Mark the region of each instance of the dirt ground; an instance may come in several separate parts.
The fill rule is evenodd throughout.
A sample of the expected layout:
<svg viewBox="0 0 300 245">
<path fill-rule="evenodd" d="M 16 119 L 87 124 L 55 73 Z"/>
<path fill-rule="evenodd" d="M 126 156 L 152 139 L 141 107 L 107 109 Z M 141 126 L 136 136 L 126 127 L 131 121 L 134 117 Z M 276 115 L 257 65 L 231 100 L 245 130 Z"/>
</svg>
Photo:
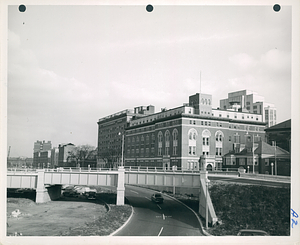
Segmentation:
<svg viewBox="0 0 300 245">
<path fill-rule="evenodd" d="M 46 203 L 38 204 L 29 199 L 23 198 L 7 198 L 7 235 L 38 236 L 59 236 L 68 231 L 85 225 L 86 223 L 94 221 L 107 213 L 105 206 L 99 203 L 80 200 L 65 200 L 53 201 Z"/>
</svg>

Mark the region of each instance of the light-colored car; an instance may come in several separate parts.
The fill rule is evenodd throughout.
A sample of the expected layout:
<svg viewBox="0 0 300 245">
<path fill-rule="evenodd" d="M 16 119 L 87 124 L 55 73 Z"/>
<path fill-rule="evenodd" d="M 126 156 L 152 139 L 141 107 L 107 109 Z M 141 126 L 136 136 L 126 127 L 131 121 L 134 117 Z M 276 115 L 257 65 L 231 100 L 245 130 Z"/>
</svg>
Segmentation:
<svg viewBox="0 0 300 245">
<path fill-rule="evenodd" d="M 89 199 L 96 199 L 97 190 L 95 189 L 91 189 L 90 187 L 82 186 L 78 186 L 77 188 L 75 187 L 78 194 L 85 197 Z"/>
<path fill-rule="evenodd" d="M 267 232 L 260 230 L 259 230 L 243 229 L 239 231 L 237 235 L 238 236 L 270 236 Z"/>
</svg>

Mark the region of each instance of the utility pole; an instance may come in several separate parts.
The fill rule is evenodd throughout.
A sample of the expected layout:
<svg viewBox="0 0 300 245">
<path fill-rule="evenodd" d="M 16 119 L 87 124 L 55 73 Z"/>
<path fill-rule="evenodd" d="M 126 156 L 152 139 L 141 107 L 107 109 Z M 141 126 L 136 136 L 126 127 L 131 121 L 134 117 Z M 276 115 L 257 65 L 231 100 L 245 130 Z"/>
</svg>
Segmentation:
<svg viewBox="0 0 300 245">
<path fill-rule="evenodd" d="M 8 159 L 10 155 L 11 146 L 9 146 L 7 157 Z"/>
<path fill-rule="evenodd" d="M 275 149 L 275 175 L 277 175 L 277 161 L 276 150 L 277 146 L 276 145 L 276 141 L 274 141 Z"/>
<path fill-rule="evenodd" d="M 255 172 L 254 173 L 255 162 L 254 149 L 254 133 L 253 135 L 253 141 L 252 139 L 253 143 L 252 153 L 253 155 L 253 175 Z"/>
</svg>

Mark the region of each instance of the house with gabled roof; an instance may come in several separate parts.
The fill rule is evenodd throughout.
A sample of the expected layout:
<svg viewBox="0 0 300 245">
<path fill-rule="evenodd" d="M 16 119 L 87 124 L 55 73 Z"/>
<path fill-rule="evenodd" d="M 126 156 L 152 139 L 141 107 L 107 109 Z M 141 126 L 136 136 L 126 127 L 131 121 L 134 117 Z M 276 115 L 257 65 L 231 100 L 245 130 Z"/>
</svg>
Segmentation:
<svg viewBox="0 0 300 245">
<path fill-rule="evenodd" d="M 247 173 L 271 174 L 276 175 L 290 176 L 291 166 L 290 153 L 287 151 L 275 145 L 270 145 L 263 141 L 259 141 L 252 145 L 248 145 L 242 150 L 240 152 L 232 151 L 224 155 L 223 160 L 223 168 L 234 169 L 238 169 L 243 172 L 243 170 Z M 252 150 L 254 144 L 254 153 Z M 254 166 L 254 171 L 252 170 Z"/>
</svg>

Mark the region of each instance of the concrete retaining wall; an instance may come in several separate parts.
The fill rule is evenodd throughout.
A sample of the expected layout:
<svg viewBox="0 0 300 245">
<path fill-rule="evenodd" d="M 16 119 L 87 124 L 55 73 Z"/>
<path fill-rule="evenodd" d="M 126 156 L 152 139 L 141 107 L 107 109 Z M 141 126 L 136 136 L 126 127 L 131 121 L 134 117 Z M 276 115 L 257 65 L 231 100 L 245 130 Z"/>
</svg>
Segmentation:
<svg viewBox="0 0 300 245">
<path fill-rule="evenodd" d="M 56 200 L 60 197 L 61 197 L 62 190 L 61 192 L 62 186 L 60 185 L 56 185 L 52 186 L 46 187 L 47 190 L 50 198 L 52 201 L 55 200 Z"/>
</svg>

